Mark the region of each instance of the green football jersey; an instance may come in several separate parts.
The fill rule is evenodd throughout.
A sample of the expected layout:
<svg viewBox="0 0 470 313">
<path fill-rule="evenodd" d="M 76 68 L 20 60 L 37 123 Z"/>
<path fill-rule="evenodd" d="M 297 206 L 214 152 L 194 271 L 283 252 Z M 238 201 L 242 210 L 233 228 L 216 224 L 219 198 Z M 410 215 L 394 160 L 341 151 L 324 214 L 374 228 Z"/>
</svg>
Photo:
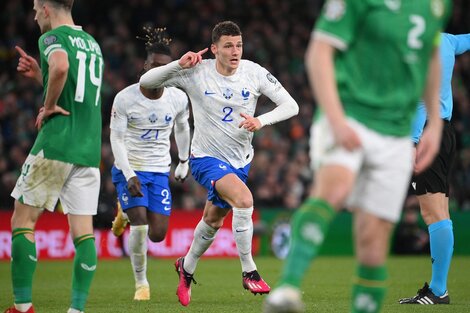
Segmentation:
<svg viewBox="0 0 470 313">
<path fill-rule="evenodd" d="M 338 49 L 335 55 L 335 72 L 338 90 L 346 115 L 352 117 L 374 130 L 383 134 L 395 136 L 405 136 L 410 134 L 412 119 L 416 111 L 417 104 L 424 91 L 428 69 L 434 48 L 439 44 L 439 35 L 450 13 L 450 2 L 446 0 L 329 0 L 325 5 L 321 16 L 313 31 L 316 38 L 327 41 Z"/>
<path fill-rule="evenodd" d="M 65 51 L 68 56 L 69 67 L 65 84 L 57 104 L 71 113 L 69 116 L 61 115 L 54 115 L 45 121 L 32 148 L 31 153 L 35 155 L 42 153 L 45 158 L 51 159 L 88 167 L 99 167 L 101 152 L 101 131 L 102 127 L 101 110 L 101 98 L 100 94 L 103 72 L 103 60 L 100 47 L 93 37 L 87 33 L 79 26 L 67 26 L 63 25 L 43 34 L 39 39 L 39 47 L 44 88 L 44 99 L 46 95 L 49 74 L 48 69 L 48 60 L 50 55 L 57 50 Z"/>
</svg>

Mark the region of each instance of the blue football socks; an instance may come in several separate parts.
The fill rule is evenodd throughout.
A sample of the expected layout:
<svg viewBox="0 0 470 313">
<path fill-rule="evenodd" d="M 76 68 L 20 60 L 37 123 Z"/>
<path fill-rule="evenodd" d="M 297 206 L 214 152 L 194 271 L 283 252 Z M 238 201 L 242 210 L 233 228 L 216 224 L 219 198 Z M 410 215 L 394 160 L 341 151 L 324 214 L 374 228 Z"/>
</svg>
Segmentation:
<svg viewBox="0 0 470 313">
<path fill-rule="evenodd" d="M 432 278 L 430 284 L 430 288 L 436 296 L 441 296 L 447 291 L 447 279 L 452 257 L 454 244 L 454 239 L 452 221 L 448 219 L 431 224 L 427 227 L 430 235 L 430 245 L 432 265 Z"/>
</svg>

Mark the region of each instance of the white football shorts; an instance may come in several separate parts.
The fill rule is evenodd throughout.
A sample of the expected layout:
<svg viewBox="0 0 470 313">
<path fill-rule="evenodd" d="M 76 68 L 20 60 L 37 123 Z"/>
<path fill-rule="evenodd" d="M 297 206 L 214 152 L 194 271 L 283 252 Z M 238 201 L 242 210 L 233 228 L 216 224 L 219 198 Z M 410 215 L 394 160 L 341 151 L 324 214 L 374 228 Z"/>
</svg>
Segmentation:
<svg viewBox="0 0 470 313">
<path fill-rule="evenodd" d="M 398 221 L 408 189 L 413 166 L 412 153 L 413 144 L 410 137 L 398 137 L 384 135 L 368 128 L 363 124 L 349 117 L 348 123 L 358 135 L 362 144 L 361 148 L 351 152 L 342 147 L 335 145 L 334 136 L 327 120 L 323 114 L 311 127 L 310 146 L 311 165 L 314 171 L 321 166 L 335 164 L 344 166 L 357 175 L 354 187 L 346 202 L 347 208 L 358 208 L 392 222 Z"/>
<path fill-rule="evenodd" d="M 98 198 L 100 189 L 100 173 L 98 168 L 77 166 L 72 164 L 54 160 L 46 159 L 41 156 L 29 154 L 23 166 L 21 174 L 11 195 L 11 196 L 25 204 L 42 209 L 44 208 L 53 212 L 59 199 L 65 214 L 84 215 L 97 215 Z"/>
</svg>

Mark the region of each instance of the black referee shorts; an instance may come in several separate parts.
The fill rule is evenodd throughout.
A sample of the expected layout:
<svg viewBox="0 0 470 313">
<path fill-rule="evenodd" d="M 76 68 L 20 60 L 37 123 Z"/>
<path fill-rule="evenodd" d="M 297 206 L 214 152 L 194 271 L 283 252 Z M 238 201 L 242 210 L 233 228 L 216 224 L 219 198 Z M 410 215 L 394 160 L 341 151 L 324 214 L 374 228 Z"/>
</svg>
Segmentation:
<svg viewBox="0 0 470 313">
<path fill-rule="evenodd" d="M 413 176 L 412 180 L 416 195 L 423 195 L 427 193 L 444 193 L 448 198 L 449 194 L 449 182 L 451 169 L 453 165 L 456 152 L 456 143 L 455 132 L 450 122 L 445 120 L 444 119 L 444 124 L 441 144 L 439 152 L 431 166 L 421 174 Z"/>
</svg>

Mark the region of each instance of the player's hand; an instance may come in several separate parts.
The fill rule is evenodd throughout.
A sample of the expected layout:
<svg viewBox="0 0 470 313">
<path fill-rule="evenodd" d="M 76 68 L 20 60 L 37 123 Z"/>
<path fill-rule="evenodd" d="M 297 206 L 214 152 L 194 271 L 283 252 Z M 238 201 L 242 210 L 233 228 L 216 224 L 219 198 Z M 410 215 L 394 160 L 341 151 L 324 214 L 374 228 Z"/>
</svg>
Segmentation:
<svg viewBox="0 0 470 313">
<path fill-rule="evenodd" d="M 16 49 L 20 56 L 17 67 L 17 71 L 22 75 L 26 77 L 35 79 L 41 81 L 41 71 L 39 66 L 36 60 L 25 52 L 21 47 L 17 46 L 15 46 L 15 50 Z"/>
<path fill-rule="evenodd" d="M 360 139 L 356 132 L 352 129 L 346 121 L 336 125 L 332 127 L 335 139 L 336 144 L 338 144 L 347 150 L 352 151 L 362 146 Z"/>
<path fill-rule="evenodd" d="M 202 62 L 202 55 L 208 51 L 208 48 L 204 48 L 206 49 L 200 50 L 198 53 L 190 51 L 186 53 L 179 59 L 178 63 L 181 67 L 185 69 L 194 67 L 196 65 Z"/>
<path fill-rule="evenodd" d="M 244 113 L 240 113 L 240 117 L 241 116 L 245 119 L 239 124 L 239 128 L 244 128 L 251 132 L 257 131 L 258 130 L 262 128 L 261 122 L 260 122 L 258 118 L 248 115 Z"/>
<path fill-rule="evenodd" d="M 38 116 L 36 117 L 35 126 L 38 130 L 40 130 L 42 126 L 42 124 L 44 120 L 44 112 L 45 108 L 43 105 L 39 110 Z"/>
<path fill-rule="evenodd" d="M 70 113 L 61 107 L 57 105 L 56 105 L 49 109 L 48 109 L 44 106 L 40 108 L 39 113 L 36 119 L 35 124 L 35 126 L 39 131 L 42 126 L 44 121 L 51 116 L 59 114 L 68 116 Z"/>
<path fill-rule="evenodd" d="M 178 181 L 185 182 L 183 181 L 187 178 L 189 170 L 189 163 L 187 159 L 186 161 L 182 162 L 180 161 L 178 165 L 175 170 L 175 179 Z"/>
<path fill-rule="evenodd" d="M 131 196 L 136 197 L 142 197 L 144 196 L 141 189 L 141 184 L 137 176 L 132 176 L 128 181 L 127 186 Z"/>
<path fill-rule="evenodd" d="M 441 142 L 443 122 L 439 119 L 436 123 L 432 124 L 430 123 L 424 128 L 422 136 L 416 148 L 416 154 L 415 161 L 414 170 L 416 174 L 422 173 L 427 167 L 431 165 L 435 158 L 439 150 Z"/>
</svg>

